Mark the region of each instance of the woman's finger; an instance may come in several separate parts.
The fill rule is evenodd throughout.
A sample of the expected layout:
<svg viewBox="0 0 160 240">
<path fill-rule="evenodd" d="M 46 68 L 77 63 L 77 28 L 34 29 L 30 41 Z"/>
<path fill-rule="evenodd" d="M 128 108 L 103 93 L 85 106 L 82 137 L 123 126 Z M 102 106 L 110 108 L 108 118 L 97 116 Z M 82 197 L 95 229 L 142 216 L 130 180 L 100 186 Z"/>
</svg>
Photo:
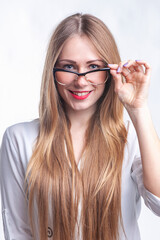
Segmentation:
<svg viewBox="0 0 160 240">
<path fill-rule="evenodd" d="M 151 68 L 149 64 L 145 61 L 141 60 L 128 60 L 126 63 L 125 61 L 118 63 L 120 64 L 108 64 L 108 67 L 117 71 L 117 73 L 121 73 L 125 77 L 129 76 L 129 73 L 132 73 L 136 71 L 137 72 L 141 72 L 145 74 L 145 75 L 149 75 L 151 72 Z"/>
<path fill-rule="evenodd" d="M 118 66 L 118 64 L 108 64 L 107 66 L 112 69 L 117 70 Z"/>
<path fill-rule="evenodd" d="M 128 69 L 132 72 L 136 71 L 139 72 L 144 72 L 143 67 L 138 64 L 137 63 L 137 62 L 132 60 L 128 60 L 123 66 L 123 67 Z"/>
<path fill-rule="evenodd" d="M 151 67 L 146 61 L 140 60 L 136 60 L 136 63 L 140 66 L 144 66 L 145 68 L 145 75 L 150 75 L 151 73 Z"/>
</svg>

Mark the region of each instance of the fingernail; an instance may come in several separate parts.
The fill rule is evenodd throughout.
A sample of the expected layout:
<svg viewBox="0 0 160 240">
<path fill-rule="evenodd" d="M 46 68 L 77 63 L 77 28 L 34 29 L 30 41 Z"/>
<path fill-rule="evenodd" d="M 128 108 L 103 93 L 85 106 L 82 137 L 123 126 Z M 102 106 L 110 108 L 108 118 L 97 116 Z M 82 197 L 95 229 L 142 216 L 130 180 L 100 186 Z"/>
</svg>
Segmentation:
<svg viewBox="0 0 160 240">
<path fill-rule="evenodd" d="M 115 65 L 113 64 L 108 64 L 109 67 L 113 67 Z"/>
<path fill-rule="evenodd" d="M 122 66 L 124 67 L 128 65 L 128 62 L 127 62 Z"/>
<path fill-rule="evenodd" d="M 122 68 L 118 67 L 117 72 L 118 73 L 120 73 L 121 69 Z"/>
<path fill-rule="evenodd" d="M 137 61 L 143 61 L 141 60 L 134 60 Z"/>
</svg>

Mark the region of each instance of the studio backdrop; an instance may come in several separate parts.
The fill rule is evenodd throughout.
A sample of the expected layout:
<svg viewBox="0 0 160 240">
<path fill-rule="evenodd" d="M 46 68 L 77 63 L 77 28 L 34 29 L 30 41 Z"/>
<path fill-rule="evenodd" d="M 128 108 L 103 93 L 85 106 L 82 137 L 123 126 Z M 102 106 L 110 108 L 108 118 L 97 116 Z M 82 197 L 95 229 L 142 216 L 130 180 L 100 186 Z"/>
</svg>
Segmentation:
<svg viewBox="0 0 160 240">
<path fill-rule="evenodd" d="M 113 34 L 119 49 L 122 60 L 126 61 L 129 59 L 143 59 L 149 62 L 152 67 L 152 77 L 150 86 L 149 103 L 155 128 L 160 136 L 160 13 L 160 1 L 158 0 L 98 0 L 57 0 L 0 0 L 0 144 L 4 132 L 7 127 L 16 123 L 31 120 L 38 117 L 38 109 L 40 93 L 40 87 L 44 61 L 49 39 L 55 27 L 64 17 L 77 12 L 93 14 L 104 21 Z M 142 212 L 139 219 L 139 223 L 142 240 L 160 240 L 160 219 L 154 215 L 147 209 L 142 200 Z M 2 222 L 0 217 L 0 240 L 4 240 Z"/>
</svg>

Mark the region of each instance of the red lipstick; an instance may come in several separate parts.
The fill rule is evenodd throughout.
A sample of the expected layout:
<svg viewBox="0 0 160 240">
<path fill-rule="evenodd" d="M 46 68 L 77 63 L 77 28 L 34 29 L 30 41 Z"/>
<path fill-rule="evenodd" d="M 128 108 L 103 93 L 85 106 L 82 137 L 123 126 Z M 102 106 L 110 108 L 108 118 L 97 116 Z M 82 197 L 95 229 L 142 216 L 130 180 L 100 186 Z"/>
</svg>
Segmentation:
<svg viewBox="0 0 160 240">
<path fill-rule="evenodd" d="M 70 91 L 71 95 L 76 99 L 79 100 L 83 100 L 87 98 L 91 93 L 93 91 Z"/>
</svg>

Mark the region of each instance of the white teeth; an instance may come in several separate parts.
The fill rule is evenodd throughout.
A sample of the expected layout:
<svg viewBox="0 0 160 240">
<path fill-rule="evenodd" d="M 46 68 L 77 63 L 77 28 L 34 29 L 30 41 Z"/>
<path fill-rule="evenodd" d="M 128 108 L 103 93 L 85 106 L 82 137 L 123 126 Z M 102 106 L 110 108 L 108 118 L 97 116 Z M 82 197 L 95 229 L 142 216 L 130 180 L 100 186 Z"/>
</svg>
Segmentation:
<svg viewBox="0 0 160 240">
<path fill-rule="evenodd" d="M 89 92 L 83 92 L 81 93 L 77 92 L 73 92 L 73 94 L 79 96 L 83 96 L 89 94 Z"/>
</svg>

